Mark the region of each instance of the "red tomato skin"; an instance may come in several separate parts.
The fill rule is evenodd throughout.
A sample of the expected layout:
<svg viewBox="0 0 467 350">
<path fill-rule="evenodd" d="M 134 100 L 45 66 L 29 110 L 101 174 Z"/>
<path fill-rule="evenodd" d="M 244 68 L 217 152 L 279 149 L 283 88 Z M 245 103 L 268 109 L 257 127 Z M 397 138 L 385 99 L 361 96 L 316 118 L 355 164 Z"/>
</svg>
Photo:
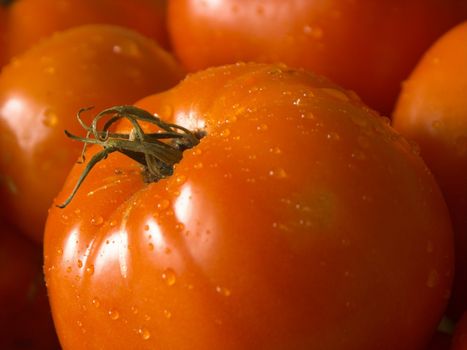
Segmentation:
<svg viewBox="0 0 467 350">
<path fill-rule="evenodd" d="M 420 147 L 422 156 L 435 176 L 443 192 L 451 214 L 456 240 L 456 272 L 453 293 L 449 312 L 457 319 L 467 308 L 467 184 L 465 180 L 467 176 L 467 64 L 467 21 L 451 30 L 436 42 L 426 53 L 404 85 L 394 115 L 394 127 L 404 136 L 417 142 Z"/>
<path fill-rule="evenodd" d="M 134 0 L 130 1 L 120 0 L 50 0 L 46 1 L 40 0 L 15 0 L 0 9 L 5 12 L 7 22 L 6 31 L 7 39 L 4 48 L 7 61 L 23 52 L 41 40 L 57 32 L 78 26 L 89 24 L 108 24 L 121 26 L 133 29 L 157 42 L 163 47 L 168 48 L 168 35 L 166 29 L 166 0 Z"/>
<path fill-rule="evenodd" d="M 0 75 L 0 147 L 5 153 L 0 159 L 0 170 L 2 174 L 0 185 L 2 215 L 7 221 L 38 242 L 42 242 L 44 225 L 51 202 L 61 187 L 71 166 L 76 162 L 82 148 L 80 143 L 66 138 L 64 130 L 74 133 L 82 131 L 76 121 L 76 114 L 82 107 L 93 107 L 103 109 L 118 103 L 130 104 L 146 95 L 169 88 L 183 78 L 184 72 L 171 56 L 152 41 L 132 31 L 119 27 L 103 25 L 91 25 L 71 29 L 60 33 L 42 43 L 4 67 Z"/>
<path fill-rule="evenodd" d="M 72 202 L 64 209 L 51 207 L 45 233 L 45 270 L 54 317 L 61 343 L 65 348 L 218 349 L 316 349 L 320 350 L 423 349 L 428 343 L 447 302 L 453 271 L 452 233 L 446 207 L 431 174 L 406 141 L 350 93 L 317 76 L 281 66 L 246 64 L 213 69 L 191 76 L 175 89 L 140 101 L 138 105 L 191 129 L 204 128 L 208 134 L 195 149 L 187 151 L 171 178 L 147 185 L 141 180 L 139 165 L 118 154 L 112 154 L 90 174 Z M 62 203 L 74 185 L 84 165 L 75 165 L 56 203 Z M 88 158 L 98 150 L 90 148 Z"/>
<path fill-rule="evenodd" d="M 403 80 L 411 71 L 419 58 L 434 40 L 451 27 L 467 18 L 467 3 L 463 0 L 378 0 L 360 0 L 356 1 L 338 0 L 311 1 L 307 0 L 284 1 L 280 0 L 230 0 L 214 1 L 192 0 L 170 0 L 168 10 L 169 33 L 174 50 L 181 62 L 190 70 L 194 71 L 212 66 L 240 61 L 283 62 L 291 66 L 305 68 L 329 77 L 346 88 L 354 90 L 368 105 L 389 116 L 392 111 Z"/>
</svg>

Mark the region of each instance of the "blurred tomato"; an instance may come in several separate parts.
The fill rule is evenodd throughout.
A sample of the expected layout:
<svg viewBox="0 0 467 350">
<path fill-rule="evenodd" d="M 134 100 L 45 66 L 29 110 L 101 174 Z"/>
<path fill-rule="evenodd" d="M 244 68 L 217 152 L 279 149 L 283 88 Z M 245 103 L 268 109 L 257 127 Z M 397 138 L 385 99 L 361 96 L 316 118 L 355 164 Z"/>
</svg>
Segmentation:
<svg viewBox="0 0 467 350">
<path fill-rule="evenodd" d="M 43 278 L 41 249 L 35 246 L 25 238 L 11 232 L 1 225 L 0 232 L 0 348 L 9 350 L 24 349 L 40 349 L 47 350 L 60 349 L 51 316 Z"/>
<path fill-rule="evenodd" d="M 155 40 L 164 47 L 168 47 L 168 40 L 166 30 L 166 0 L 161 0 L 28 0 L 1 1 L 0 10 L 6 14 L 7 28 L 7 41 L 2 47 L 5 51 L 5 58 L 9 59 L 23 52 L 41 39 L 51 35 L 55 32 L 81 25 L 103 23 L 118 25 L 131 28 Z"/>
<path fill-rule="evenodd" d="M 100 109 L 119 103 L 132 103 L 145 95 L 166 89 L 176 84 L 183 76 L 181 69 L 172 57 L 151 41 L 132 31 L 118 27 L 99 25 L 92 25 L 71 29 L 50 38 L 23 55 L 4 68 L 0 76 L 0 146 L 3 151 L 0 158 L 2 213 L 8 220 L 37 241 L 42 241 L 43 227 L 52 200 L 60 188 L 71 165 L 77 161 L 82 145 L 66 138 L 62 130 L 81 130 L 74 117 L 81 107 L 95 106 Z"/>
<path fill-rule="evenodd" d="M 192 75 L 170 91 L 141 100 L 137 105 L 153 113 L 205 136 L 195 148 L 185 151 L 172 176 L 153 183 L 151 165 L 170 174 L 170 170 L 156 161 L 163 154 L 177 161 L 178 145 L 186 146 L 178 137 L 170 150 L 160 151 L 155 127 L 145 125 L 145 136 L 135 127 L 131 133 L 135 146 L 125 151 L 131 126 L 120 124 L 118 131 L 103 142 L 108 152 L 119 148 L 141 163 L 114 152 L 97 165 L 82 184 L 72 202 L 63 209 L 51 207 L 45 233 L 45 269 L 54 317 L 60 339 L 65 349 L 249 349 L 416 350 L 427 346 L 447 302 L 453 269 L 452 231 L 444 201 L 431 174 L 411 146 L 382 119 L 351 93 L 318 76 L 279 65 L 245 64 L 212 69 Z M 76 164 L 55 203 L 63 204 L 86 165 Z M 101 150 L 98 146 L 88 149 L 88 161 Z"/>
<path fill-rule="evenodd" d="M 446 199 L 452 217 L 456 239 L 456 275 L 450 311 L 458 318 L 467 308 L 467 149 L 467 21 L 450 31 L 435 43 L 425 55 L 404 85 L 394 116 L 394 127 L 404 135 L 419 144 L 422 156 L 435 175 Z"/>
<path fill-rule="evenodd" d="M 169 30 L 175 51 L 182 62 L 189 70 L 196 70 L 211 66 L 239 61 L 284 62 L 292 66 L 306 68 L 329 77 L 346 87 L 355 90 L 366 103 L 389 116 L 400 89 L 401 82 L 409 73 L 421 55 L 435 39 L 452 26 L 467 18 L 467 0 L 325 0 L 320 1 L 298 0 L 285 1 L 279 0 L 169 0 Z"/>
<path fill-rule="evenodd" d="M 458 323 L 456 327 L 453 339 L 452 350 L 467 350 L 467 311 L 462 317 Z"/>
</svg>

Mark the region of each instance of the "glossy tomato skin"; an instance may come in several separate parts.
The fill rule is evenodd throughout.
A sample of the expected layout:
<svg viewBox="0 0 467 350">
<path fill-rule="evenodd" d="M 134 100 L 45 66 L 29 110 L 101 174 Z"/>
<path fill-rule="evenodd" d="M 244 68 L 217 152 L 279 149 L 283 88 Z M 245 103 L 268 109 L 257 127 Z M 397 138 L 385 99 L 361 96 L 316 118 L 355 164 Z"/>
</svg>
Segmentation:
<svg viewBox="0 0 467 350">
<path fill-rule="evenodd" d="M 130 1 L 120 0 L 14 0 L 4 6 L 0 11 L 4 11 L 8 22 L 7 27 L 7 40 L 5 48 L 6 60 L 22 53 L 39 41 L 56 32 L 82 25 L 102 23 L 123 26 L 133 29 L 151 38 L 164 47 L 168 47 L 168 39 L 166 29 L 166 0 L 134 0 Z"/>
<path fill-rule="evenodd" d="M 364 106 L 356 96 L 315 75 L 276 65 L 245 64 L 211 69 L 188 77 L 176 89 L 141 100 L 138 105 L 188 128 L 205 130 L 207 134 L 194 149 L 186 151 L 173 176 L 157 183 L 144 184 L 137 164 L 118 154 L 112 154 L 94 169 L 66 209 L 50 208 L 45 237 L 45 271 L 56 326 L 63 348 L 160 349 L 313 349 L 321 350 L 420 349 L 427 345 L 447 302 L 453 269 L 452 234 L 448 214 L 432 176 L 407 142 L 394 132 L 381 117 Z M 76 164 L 55 203 L 62 203 L 70 192 L 84 166 Z M 87 159 L 97 150 L 91 147 Z"/>
<path fill-rule="evenodd" d="M 123 102 L 129 104 L 148 94 L 164 90 L 176 84 L 183 76 L 182 70 L 172 57 L 151 41 L 132 31 L 118 27 L 101 25 L 91 25 L 77 28 L 58 34 L 26 53 L 4 68 L 0 76 L 0 128 L 2 135 L 0 146 L 4 151 L 0 161 L 0 170 L 3 176 L 1 187 L 3 212 L 8 220 L 37 241 L 42 241 L 44 223 L 53 198 L 59 190 L 70 168 L 76 161 L 82 147 L 81 143 L 72 141 L 65 137 L 63 131 L 80 132 L 80 126 L 76 122 L 76 114 L 79 109 L 92 106 L 101 109 Z"/>
<path fill-rule="evenodd" d="M 404 85 L 394 116 L 394 127 L 404 135 L 419 144 L 422 156 L 436 177 L 446 199 L 452 217 L 456 238 L 456 274 L 450 312 L 458 318 L 467 308 L 467 186 L 467 174 L 467 64 L 467 21 L 450 31 L 436 42 L 425 55 Z"/>
<path fill-rule="evenodd" d="M 0 231 L 0 348 L 13 350 L 26 349 L 50 350 L 59 349 L 59 345 L 51 315 L 42 272 L 42 250 L 20 235 L 16 234 L 1 224 Z"/>
<path fill-rule="evenodd" d="M 196 70 L 219 64 L 233 63 L 240 61 L 283 62 L 292 66 L 305 68 L 329 77 L 343 86 L 356 91 L 367 104 L 387 115 L 392 111 L 402 80 L 410 73 L 420 56 L 438 36 L 456 24 L 467 18 L 467 3 L 463 0 L 381 0 L 377 1 L 367 0 L 350 1 L 346 0 L 328 0 L 320 1 L 298 0 L 287 1 L 277 0 L 227 0 L 215 1 L 193 0 L 170 0 L 168 16 L 169 31 L 174 49 L 182 63 L 190 70 Z"/>
</svg>

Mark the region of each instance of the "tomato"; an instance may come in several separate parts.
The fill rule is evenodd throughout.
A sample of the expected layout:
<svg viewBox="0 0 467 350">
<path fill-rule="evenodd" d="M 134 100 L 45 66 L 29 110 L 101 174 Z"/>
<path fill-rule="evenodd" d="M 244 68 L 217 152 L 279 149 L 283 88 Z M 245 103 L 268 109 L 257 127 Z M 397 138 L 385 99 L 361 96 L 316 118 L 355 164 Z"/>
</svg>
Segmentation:
<svg viewBox="0 0 467 350">
<path fill-rule="evenodd" d="M 1 310 L 0 317 L 0 349 L 42 349 L 46 350 L 60 349 L 51 316 L 41 267 L 41 250 L 26 239 L 13 233 L 2 224 L 0 228 L 0 306 Z"/>
<path fill-rule="evenodd" d="M 119 103 L 132 103 L 143 96 L 172 87 L 183 77 L 182 71 L 174 59 L 151 41 L 134 32 L 122 28 L 102 25 L 91 25 L 72 29 L 57 35 L 26 53 L 4 68 L 0 76 L 0 131 L 2 135 L 0 146 L 3 151 L 0 158 L 2 213 L 8 220 L 37 241 L 42 241 L 44 223 L 53 198 L 60 188 L 70 168 L 76 161 L 81 149 L 81 144 L 66 139 L 63 130 L 76 131 L 81 130 L 75 119 L 76 112 L 84 106 L 94 106 L 100 109 Z"/>
<path fill-rule="evenodd" d="M 456 327 L 453 338 L 452 350 L 466 350 L 467 348 L 467 312 L 463 314 L 463 315 Z"/>
<path fill-rule="evenodd" d="M 51 35 L 55 32 L 86 24 L 105 23 L 129 27 L 155 40 L 164 47 L 168 47 L 165 18 L 166 4 L 165 0 L 60 0 L 12 0 L 3 1 L 0 10 L 6 12 L 7 28 L 7 41 L 4 47 L 7 60 L 23 52 L 41 39 Z"/>
<path fill-rule="evenodd" d="M 55 322 L 62 346 L 67 349 L 310 349 L 388 349 L 415 350 L 427 345 L 447 302 L 453 271 L 452 233 L 448 213 L 437 185 L 421 159 L 404 139 L 394 132 L 385 120 L 361 103 L 357 96 L 316 75 L 278 65 L 242 64 L 210 69 L 190 76 L 172 90 L 143 99 L 137 106 L 189 130 L 200 136 L 205 134 L 198 145 L 186 151 L 170 177 L 170 166 L 158 169 L 169 176 L 152 183 L 148 171 L 155 158 L 132 152 L 127 153 L 145 165 L 143 178 L 140 163 L 115 151 L 116 144 L 110 135 L 104 153 L 98 145 L 87 149 L 86 160 L 108 155 L 95 165 L 67 207 L 51 207 L 45 230 L 45 273 Z M 63 206 L 87 163 L 74 166 L 54 204 Z M 121 143 L 128 144 L 128 138 L 119 135 L 129 131 L 136 142 L 155 140 L 156 134 L 143 136 L 125 122 L 116 126 Z M 164 154 L 178 161 L 177 152 L 172 148 Z M 147 134 L 156 130 L 143 122 Z"/>
<path fill-rule="evenodd" d="M 456 274 L 450 312 L 458 318 L 467 308 L 467 147 L 467 64 L 467 44 L 467 21 L 450 31 L 436 42 L 425 55 L 404 85 L 394 116 L 394 127 L 404 135 L 414 140 L 419 144 L 422 156 L 436 177 L 446 199 L 452 217 L 456 240 Z"/>
<path fill-rule="evenodd" d="M 192 71 L 211 66 L 239 61 L 284 62 L 292 66 L 303 67 L 327 76 L 346 87 L 355 90 L 366 103 L 387 115 L 391 112 L 403 79 L 407 76 L 421 55 L 435 39 L 452 26 L 467 18 L 467 2 L 463 0 L 381 0 L 377 1 L 369 0 L 350 1 L 346 0 L 324 0 L 320 1 L 298 0 L 291 1 L 273 0 L 240 1 L 236 0 L 170 0 L 168 16 L 169 31 L 174 49 L 183 64 Z"/>
</svg>

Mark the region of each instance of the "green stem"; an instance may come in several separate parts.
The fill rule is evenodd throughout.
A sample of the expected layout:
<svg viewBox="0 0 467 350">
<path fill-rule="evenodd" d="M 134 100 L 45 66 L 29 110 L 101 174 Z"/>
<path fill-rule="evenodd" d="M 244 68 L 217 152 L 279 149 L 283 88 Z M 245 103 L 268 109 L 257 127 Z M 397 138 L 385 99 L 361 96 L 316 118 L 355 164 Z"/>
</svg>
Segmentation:
<svg viewBox="0 0 467 350">
<path fill-rule="evenodd" d="M 81 159 L 85 162 L 85 153 L 88 144 L 96 144 L 101 146 L 102 150 L 94 155 L 86 165 L 70 195 L 63 203 L 57 206 L 63 209 L 70 203 L 85 179 L 95 165 L 106 158 L 110 153 L 119 152 L 131 158 L 142 165 L 142 173 L 146 182 L 154 182 L 173 174 L 173 166 L 181 160 L 183 151 L 196 146 L 203 135 L 201 132 L 194 132 L 175 124 L 169 124 L 148 112 L 134 106 L 117 106 L 102 111 L 95 116 L 90 126 L 86 125 L 80 115 L 91 108 L 82 109 L 78 112 L 77 118 L 82 127 L 86 130 L 86 137 L 76 136 L 65 130 L 65 134 L 70 138 L 84 143 Z M 123 118 L 127 119 L 133 126 L 131 133 L 115 133 L 110 131 L 111 126 Z M 163 131 L 154 133 L 145 133 L 139 122 L 155 125 Z M 107 119 L 103 127 L 100 131 L 98 127 L 99 121 Z"/>
</svg>

